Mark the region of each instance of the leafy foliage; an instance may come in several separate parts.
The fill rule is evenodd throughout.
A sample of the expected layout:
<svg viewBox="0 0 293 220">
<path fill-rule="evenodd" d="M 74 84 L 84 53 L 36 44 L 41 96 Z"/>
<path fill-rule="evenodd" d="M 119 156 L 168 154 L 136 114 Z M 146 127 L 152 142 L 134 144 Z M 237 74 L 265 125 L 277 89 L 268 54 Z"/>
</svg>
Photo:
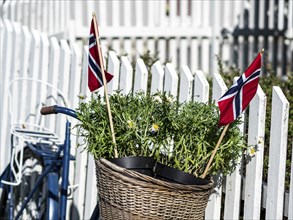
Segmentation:
<svg viewBox="0 0 293 220">
<path fill-rule="evenodd" d="M 154 156 L 156 160 L 180 170 L 190 173 L 202 174 L 212 152 L 220 135 L 221 129 L 218 128 L 218 122 L 219 114 L 216 106 L 193 102 L 188 102 L 180 105 L 173 97 L 158 93 L 154 95 L 134 94 L 130 94 L 125 96 L 118 94 L 110 96 L 111 108 L 119 157 L 128 156 Z M 85 148 L 97 158 L 114 158 L 114 146 L 111 137 L 106 107 L 105 103 L 101 97 L 94 98 L 88 103 L 81 103 L 78 109 L 78 116 L 82 123 L 78 127 L 87 144 Z M 217 153 L 212 166 L 209 172 L 214 174 L 220 171 L 227 175 L 233 171 L 244 146 L 243 140 L 237 127 L 237 122 L 231 125 Z"/>
</svg>

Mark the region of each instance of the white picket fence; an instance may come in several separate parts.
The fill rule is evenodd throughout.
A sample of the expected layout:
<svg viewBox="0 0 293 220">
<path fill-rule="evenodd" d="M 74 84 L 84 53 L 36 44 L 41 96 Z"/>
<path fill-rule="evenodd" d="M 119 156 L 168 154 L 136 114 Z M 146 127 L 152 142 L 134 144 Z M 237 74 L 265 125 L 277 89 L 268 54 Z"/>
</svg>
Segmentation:
<svg viewBox="0 0 293 220">
<path fill-rule="evenodd" d="M 126 54 L 131 61 L 148 50 L 153 54 L 158 53 L 161 63 L 172 63 L 178 71 L 182 65 L 188 65 L 192 72 L 199 69 L 207 73 L 215 72 L 217 64 L 216 55 L 229 65 L 236 63 L 240 69 L 245 69 L 247 57 L 253 56 L 264 47 L 268 52 L 269 60 L 275 60 L 276 70 L 283 73 L 282 69 L 292 69 L 293 31 L 293 1 L 279 0 L 276 4 L 273 0 L 261 1 L 254 0 L 232 1 L 194 0 L 127 0 L 65 1 L 6 0 L 0 8 L 4 18 L 21 23 L 31 30 L 38 30 L 46 33 L 50 36 L 55 36 L 60 39 L 63 37 L 74 43 L 77 38 L 84 40 L 88 37 L 92 11 L 96 12 L 102 36 L 104 50 L 111 48 L 120 56 Z M 257 33 L 261 30 L 269 30 L 276 34 L 281 34 L 285 24 L 285 17 L 287 17 L 288 27 L 284 34 L 284 39 L 274 39 L 272 34 L 257 37 L 250 35 L 246 38 L 240 35 L 235 42 L 232 35 L 236 27 L 247 32 Z M 286 47 L 283 52 L 288 58 L 277 56 L 276 48 Z M 247 12 L 249 20 L 244 20 Z M 283 65 L 284 60 L 289 63 Z M 258 8 L 255 7 L 258 1 Z M 225 34 L 221 34 L 224 29 Z"/>
<path fill-rule="evenodd" d="M 246 167 L 246 174 L 242 175 L 242 167 L 238 167 L 234 173 L 226 177 L 223 186 L 216 189 L 217 193 L 211 195 L 206 212 L 206 219 L 220 219 L 222 215 L 226 219 L 239 219 L 240 209 L 244 210 L 244 219 L 259 219 L 261 208 L 265 208 L 266 219 L 282 219 L 284 215 L 293 220 L 293 169 L 291 168 L 290 192 L 285 192 L 284 188 L 288 125 L 289 103 L 279 87 L 273 87 L 271 133 L 270 146 L 268 183 L 262 182 L 264 135 L 265 121 L 266 97 L 260 86 L 257 94 L 251 103 L 248 122 L 248 145 L 257 145 L 259 150 L 256 155 Z M 60 89 L 67 97 L 70 103 L 69 107 L 74 108 L 78 107 L 79 100 L 78 96 L 86 97 L 85 102 L 89 99 L 91 95 L 87 87 L 87 71 L 88 47 L 82 49 L 76 45 L 69 46 L 66 40 L 58 41 L 56 37 L 49 37 L 45 34 L 34 31 L 29 31 L 27 27 L 5 20 L 0 20 L 1 42 L 0 53 L 1 79 L 0 102 L 1 110 L 0 115 L 1 119 L 0 124 L 1 139 L 0 150 L 0 171 L 2 171 L 9 161 L 9 121 L 7 87 L 11 80 L 18 77 L 28 77 L 37 78 L 45 82 L 49 82 Z M 176 70 L 173 64 L 162 65 L 158 60 L 151 68 L 152 79 L 151 84 L 151 92 L 159 91 L 168 91 L 182 101 L 191 100 L 201 102 L 207 102 L 209 98 L 209 84 L 202 70 L 190 71 L 189 67 L 185 65 L 181 67 L 180 71 Z M 76 161 L 70 165 L 70 183 L 79 185 L 73 191 L 68 203 L 68 219 L 88 219 L 96 204 L 97 194 L 94 161 L 92 156 L 83 151 L 82 147 L 76 149 L 77 143 L 83 141 L 72 135 L 72 154 L 76 156 Z M 126 94 L 131 91 L 146 91 L 147 85 L 148 72 L 142 59 L 137 59 L 135 69 L 131 65 L 128 58 L 124 55 L 119 60 L 115 52 L 103 53 L 108 56 L 108 71 L 114 74 L 114 78 L 108 85 L 109 95 L 119 89 Z M 213 72 L 212 99 L 217 100 L 228 89 L 218 73 Z M 31 94 L 21 93 L 19 98 L 28 101 L 30 97 L 37 96 L 37 92 L 31 90 Z M 56 130 L 63 136 L 63 129 L 57 129 L 65 123 L 59 118 Z M 23 106 L 12 106 L 15 111 L 28 111 Z M 225 201 L 222 205 L 223 193 L 225 193 Z M 38 114 L 39 108 L 35 108 L 34 113 Z M 244 123 L 239 127 L 244 131 Z M 30 107 L 33 103 L 25 103 Z M 21 94 L 27 94 L 24 98 Z M 240 202 L 245 201 L 243 206 Z"/>
</svg>

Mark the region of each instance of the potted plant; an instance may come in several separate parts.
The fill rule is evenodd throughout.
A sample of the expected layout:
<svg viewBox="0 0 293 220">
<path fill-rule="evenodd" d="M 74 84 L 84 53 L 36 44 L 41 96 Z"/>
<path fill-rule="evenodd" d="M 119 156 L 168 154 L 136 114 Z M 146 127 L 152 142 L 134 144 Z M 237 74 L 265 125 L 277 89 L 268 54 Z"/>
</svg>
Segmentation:
<svg viewBox="0 0 293 220">
<path fill-rule="evenodd" d="M 119 158 L 128 158 L 147 157 L 146 166 L 137 168 L 142 172 L 137 172 L 119 167 L 119 159 L 114 159 L 114 164 L 108 161 L 113 161 L 115 146 L 112 141 L 107 114 L 106 104 L 101 97 L 93 98 L 87 103 L 82 102 L 77 110 L 78 116 L 82 123 L 78 125 L 79 133 L 85 138 L 87 150 L 94 155 L 97 164 L 98 186 L 106 188 L 99 197 L 103 205 L 110 204 L 116 204 L 104 213 L 104 217 L 113 212 L 118 213 L 114 218 L 127 214 L 130 219 L 132 215 L 141 217 L 146 210 L 142 209 L 142 213 L 136 210 L 131 210 L 131 200 L 125 206 L 116 198 L 125 186 L 108 187 L 108 184 L 114 183 L 118 185 L 125 181 L 125 176 L 131 176 L 130 183 L 134 181 L 140 186 L 130 192 L 125 193 L 131 198 L 127 200 L 136 199 L 147 191 L 149 195 L 155 194 L 152 190 L 152 184 L 158 184 L 158 187 L 169 187 L 167 191 L 173 187 L 179 194 L 174 197 L 173 192 L 167 197 L 174 202 L 176 197 L 177 201 L 171 205 L 177 209 L 184 209 L 180 214 L 185 213 L 187 219 L 194 214 L 195 209 L 199 218 L 204 216 L 205 205 L 199 204 L 201 211 L 197 208 L 193 209 L 186 203 L 189 199 L 202 200 L 206 204 L 214 184 L 208 178 L 204 180 L 198 177 L 202 174 L 220 135 L 221 129 L 217 128 L 219 115 L 216 105 L 191 102 L 181 104 L 171 96 L 159 93 L 152 95 L 146 95 L 142 93 L 125 95 L 117 94 L 110 96 L 111 109 Z M 233 171 L 244 146 L 243 139 L 237 128 L 237 121 L 232 123 L 215 157 L 213 165 L 209 169 L 210 174 L 222 173 L 227 174 Z M 152 213 L 163 213 L 164 218 L 175 217 L 168 215 L 176 212 L 161 208 Z M 131 193 L 146 185 L 143 180 L 151 184 L 146 190 L 131 197 Z M 108 177 L 109 181 L 104 184 L 100 177 L 106 172 L 114 171 Z M 193 195 L 191 199 L 186 198 L 191 195 L 189 189 L 196 192 L 203 191 L 200 197 Z M 113 198 L 106 201 L 103 196 L 113 194 Z M 122 181 L 115 181 L 118 175 L 122 174 Z M 157 215 L 151 216 L 158 219 L 161 214 Z M 148 198 L 148 206 L 152 200 Z M 120 213 L 127 208 L 127 212 Z"/>
</svg>

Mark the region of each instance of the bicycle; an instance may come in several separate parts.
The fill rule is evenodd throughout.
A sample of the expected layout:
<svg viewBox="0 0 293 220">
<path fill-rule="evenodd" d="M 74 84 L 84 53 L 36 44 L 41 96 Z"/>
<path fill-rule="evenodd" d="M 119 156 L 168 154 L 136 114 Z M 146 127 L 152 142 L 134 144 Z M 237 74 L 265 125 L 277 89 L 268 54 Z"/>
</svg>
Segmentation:
<svg viewBox="0 0 293 220">
<path fill-rule="evenodd" d="M 9 219 L 66 219 L 66 213 L 69 182 L 68 183 L 69 173 L 69 161 L 74 159 L 70 154 L 70 136 L 71 122 L 67 119 L 66 121 L 64 142 L 60 141 L 59 137 L 45 128 L 39 125 L 19 123 L 12 126 L 11 132 L 11 144 L 12 148 L 11 161 L 0 177 L 0 218 Z M 41 114 L 43 115 L 60 113 L 78 119 L 75 111 L 66 107 L 62 107 L 56 105 L 52 106 L 41 108 Z M 50 84 L 42 82 L 38 80 L 27 78 L 20 78 L 11 82 L 9 86 L 18 81 L 25 80 L 44 84 L 52 89 L 54 89 Z M 62 92 L 57 89 L 56 95 L 67 105 L 67 101 L 62 94 Z M 93 213 L 91 219 L 97 219 L 99 215 L 98 203 Z M 46 99 L 50 96 L 45 95 Z M 58 183 L 61 178 L 61 184 Z"/>
</svg>

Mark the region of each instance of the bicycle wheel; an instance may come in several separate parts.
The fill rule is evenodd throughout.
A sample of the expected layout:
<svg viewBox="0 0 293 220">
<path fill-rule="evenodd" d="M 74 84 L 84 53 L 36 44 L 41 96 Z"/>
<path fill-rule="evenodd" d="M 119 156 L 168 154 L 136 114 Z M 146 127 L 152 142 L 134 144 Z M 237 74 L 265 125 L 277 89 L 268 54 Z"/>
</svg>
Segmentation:
<svg viewBox="0 0 293 220">
<path fill-rule="evenodd" d="M 41 174 L 44 168 L 43 163 L 41 158 L 34 154 L 31 150 L 27 148 L 24 151 L 22 173 L 22 179 L 20 185 L 15 187 L 13 193 L 12 198 L 14 201 L 14 208 L 15 206 L 14 212 L 15 216 L 19 211 L 23 203 L 29 194 L 29 193 L 33 188 L 38 178 Z M 33 196 L 30 200 L 26 207 L 23 211 L 19 219 L 44 219 L 45 217 L 46 206 L 47 188 L 45 178 Z"/>
</svg>

